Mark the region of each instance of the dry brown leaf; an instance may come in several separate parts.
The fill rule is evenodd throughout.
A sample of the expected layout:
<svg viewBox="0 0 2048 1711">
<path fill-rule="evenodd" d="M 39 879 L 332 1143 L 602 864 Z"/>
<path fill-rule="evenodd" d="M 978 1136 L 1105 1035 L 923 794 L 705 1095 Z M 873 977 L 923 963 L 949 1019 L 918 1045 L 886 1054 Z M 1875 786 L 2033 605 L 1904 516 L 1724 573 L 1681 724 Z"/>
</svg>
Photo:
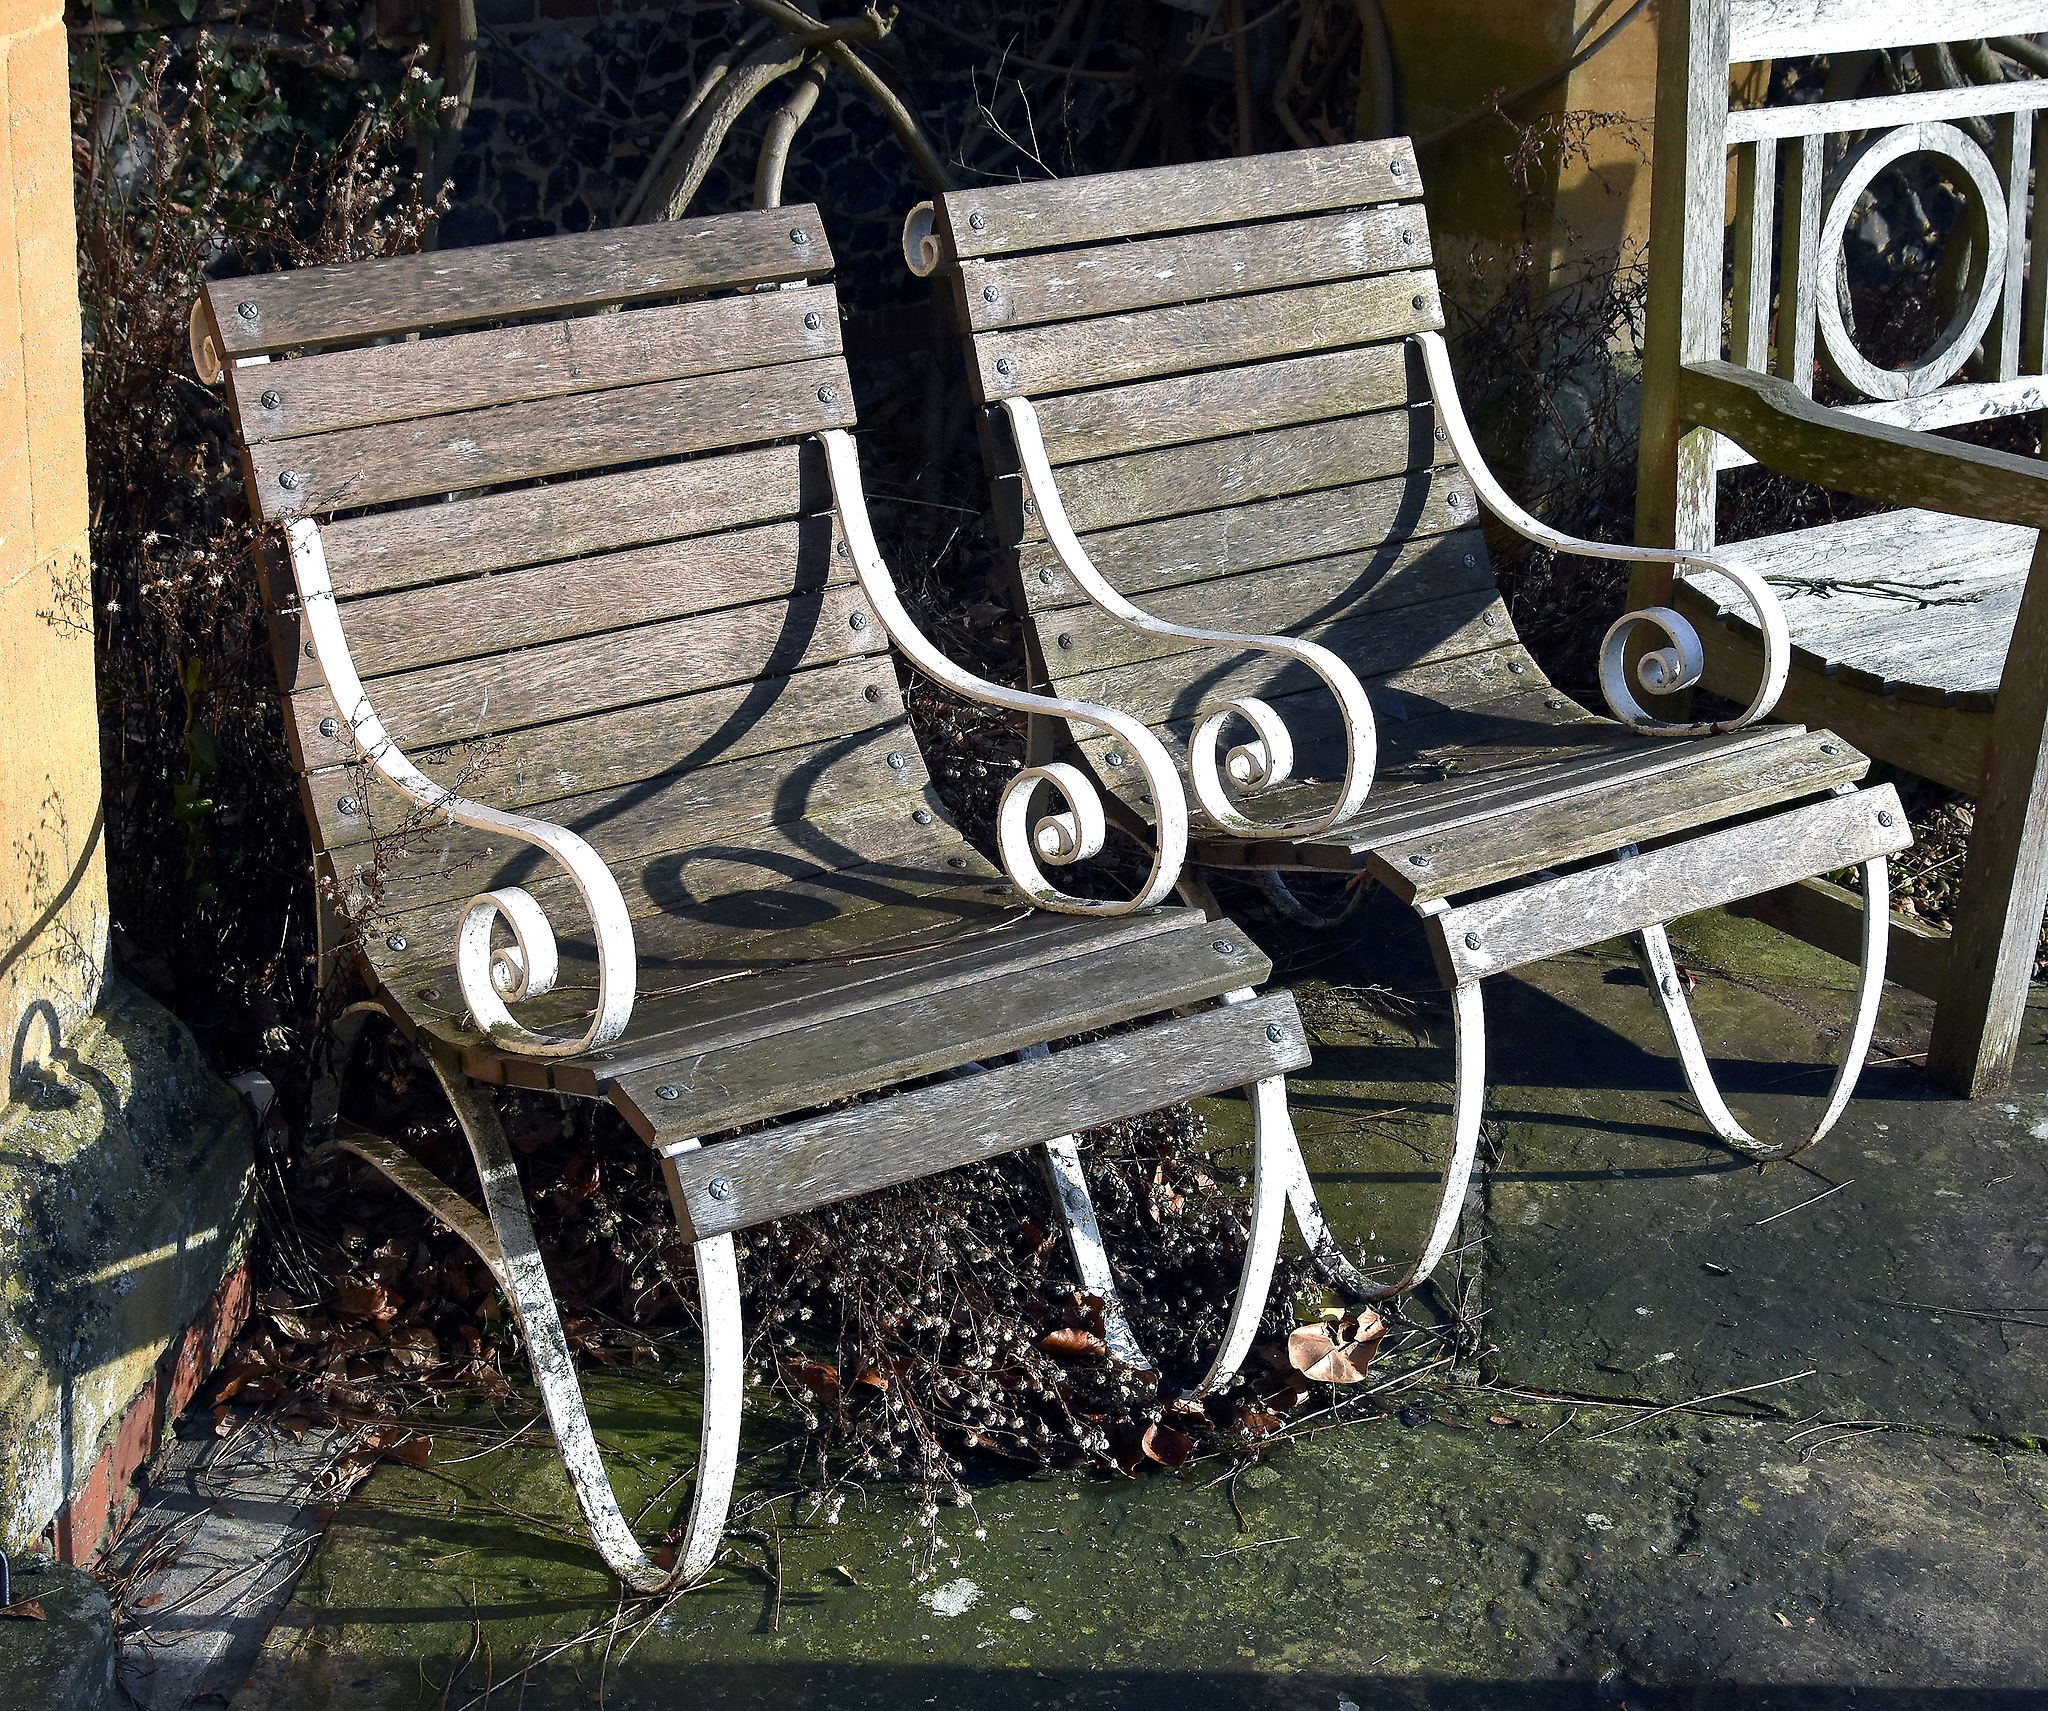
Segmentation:
<svg viewBox="0 0 2048 1711">
<path fill-rule="evenodd" d="M 801 1357 L 786 1357 L 778 1363 L 782 1379 L 800 1399 L 808 1398 L 827 1408 L 834 1405 L 840 1396 L 842 1384 L 840 1372 L 836 1366 Z"/>
<path fill-rule="evenodd" d="M 388 1289 L 377 1283 L 348 1283 L 337 1289 L 334 1296 L 334 1307 L 346 1316 L 384 1325 L 397 1317 L 400 1305 L 397 1297 Z"/>
<path fill-rule="evenodd" d="M 1381 1317 L 1369 1307 L 1336 1320 L 1297 1327 L 1288 1338 L 1288 1357 L 1290 1365 L 1308 1379 L 1334 1384 L 1360 1383 L 1385 1334 Z"/>
<path fill-rule="evenodd" d="M 1101 1358 L 1108 1356 L 1108 1348 L 1103 1338 L 1087 1330 L 1069 1327 L 1051 1331 L 1040 1339 L 1039 1347 L 1056 1354 L 1078 1357 Z"/>
<path fill-rule="evenodd" d="M 0 1608 L 0 1617 L 15 1619 L 42 1621 L 47 1617 L 41 1601 L 33 1599 L 26 1599 Z"/>
<path fill-rule="evenodd" d="M 1194 1440 L 1179 1429 L 1162 1423 L 1153 1423 L 1146 1427 L 1140 1439 L 1140 1447 L 1145 1457 L 1165 1467 L 1177 1469 L 1187 1462 L 1194 1450 Z"/>
</svg>

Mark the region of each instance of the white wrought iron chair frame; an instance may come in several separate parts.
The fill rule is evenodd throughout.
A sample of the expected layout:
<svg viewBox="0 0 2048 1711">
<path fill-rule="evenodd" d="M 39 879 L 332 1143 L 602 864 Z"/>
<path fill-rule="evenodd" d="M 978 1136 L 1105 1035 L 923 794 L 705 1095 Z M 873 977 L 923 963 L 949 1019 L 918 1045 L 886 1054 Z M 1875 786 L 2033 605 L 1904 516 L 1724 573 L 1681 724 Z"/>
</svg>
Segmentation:
<svg viewBox="0 0 2048 1711">
<path fill-rule="evenodd" d="M 1549 527 L 1517 504 L 1491 471 L 1469 427 L 1442 334 L 1412 333 L 1451 452 L 1485 507 L 1516 534 L 1555 551 L 1607 560 L 1682 566 L 1720 576 L 1737 590 L 1755 614 L 1766 657 L 1759 685 L 1749 704 L 1730 719 L 1661 720 L 1637 698 L 1679 693 L 1700 682 L 1706 646 L 1689 619 L 1662 605 L 1627 611 L 1609 627 L 1600 644 L 1600 681 L 1610 711 L 1618 721 L 1647 736 L 1680 739 L 1741 731 L 1769 717 L 1790 672 L 1790 637 L 1777 595 L 1758 575 L 1699 553 L 1592 542 Z M 1283 724 L 1266 703 L 1246 699 L 1201 709 L 1190 749 L 1190 780 L 1205 810 L 1227 833 L 1307 843 L 1357 815 L 1369 793 L 1377 741 L 1365 690 L 1340 657 L 1314 643 L 1194 628 L 1161 620 L 1126 598 L 1101 575 L 1070 524 L 1031 401 L 1022 396 L 1001 399 L 1027 489 L 1061 564 L 1094 608 L 1138 633 L 1291 656 L 1313 670 L 1338 700 L 1346 742 L 1347 768 L 1332 811 L 1310 823 L 1280 827 L 1261 823 L 1229 801 L 1216 762 L 1216 730 L 1233 713 L 1243 714 L 1257 734 L 1254 743 L 1232 752 L 1231 779 L 1251 791 L 1284 780 L 1293 751 Z M 1485 1016 L 1479 976 L 1452 984 L 1453 1074 L 1450 1147 L 1428 1233 L 1416 1258 L 1390 1280 L 1373 1280 L 1344 1253 L 1327 1226 L 1298 1146 L 1286 1161 L 1285 1204 L 1321 1275 L 1355 1298 L 1376 1302 L 1406 1292 L 1430 1278 L 1452 1244 L 1465 1206 L 1480 1139 L 1485 1084 Z M 1789 1157 L 1825 1137 L 1847 1107 L 1873 1035 L 1884 981 L 1887 909 L 1866 913 L 1857 996 L 1842 1055 L 1820 1118 L 1805 1135 L 1778 1144 L 1757 1138 L 1735 1117 L 1719 1090 L 1662 925 L 1633 934 L 1639 961 L 1667 1025 L 1692 1100 L 1718 1139 L 1747 1158 L 1764 1162 Z M 1308 925 L 1334 924 L 1302 903 L 1276 871 L 1266 873 L 1267 891 L 1282 912 Z M 1859 866 L 1865 896 L 1888 901 L 1888 863 L 1881 855 Z M 1439 934 L 1447 899 L 1420 905 L 1427 927 Z M 937 237 L 921 233 L 922 244 L 906 236 L 906 252 L 927 263 Z M 1639 626 L 1657 631 L 1662 645 L 1641 648 Z M 1199 881 L 1182 888 L 1214 908 Z M 1276 1247 L 1285 1230 L 1276 1218 L 1270 1238 Z M 1363 890 L 1354 886 L 1346 915 Z"/>
</svg>

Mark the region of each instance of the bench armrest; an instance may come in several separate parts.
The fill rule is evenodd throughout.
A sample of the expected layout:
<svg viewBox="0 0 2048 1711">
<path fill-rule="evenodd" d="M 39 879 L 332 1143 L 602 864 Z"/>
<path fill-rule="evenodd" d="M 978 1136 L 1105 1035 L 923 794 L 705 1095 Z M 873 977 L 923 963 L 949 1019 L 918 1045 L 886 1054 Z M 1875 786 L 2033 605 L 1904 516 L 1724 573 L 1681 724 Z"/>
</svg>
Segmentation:
<svg viewBox="0 0 2048 1711">
<path fill-rule="evenodd" d="M 1625 613 L 1605 632 L 1600 649 L 1600 678 L 1604 697 L 1613 716 L 1645 734 L 1679 737 L 1740 730 L 1768 716 L 1783 690 L 1790 668 L 1789 631 L 1781 603 L 1767 583 L 1753 572 L 1695 552 L 1593 542 L 1550 528 L 1514 502 L 1488 467 L 1465 418 L 1444 339 L 1436 331 L 1413 334 L 1421 350 L 1433 400 L 1452 449 L 1482 504 L 1506 526 L 1530 541 L 1575 556 L 1686 567 L 1722 578 L 1736 588 L 1755 614 L 1765 661 L 1756 694 L 1735 719 L 1684 723 L 1658 720 L 1635 698 L 1636 685 L 1653 695 L 1675 694 L 1697 684 L 1704 672 L 1704 643 L 1686 616 L 1669 607 L 1644 607 Z M 1665 645 L 1644 651 L 1631 668 L 1628 657 L 1636 626 L 1645 625 L 1661 633 Z"/>
<path fill-rule="evenodd" d="M 2048 463 L 1863 418 L 1815 402 L 1786 380 L 1717 360 L 1685 365 L 1680 374 L 1680 410 L 1685 420 L 1727 436 L 1771 469 L 1826 488 L 1890 504 L 1907 504 L 1950 514 L 2039 528 L 2048 525 Z"/>
<path fill-rule="evenodd" d="M 1295 748 L 1282 718 L 1267 702 L 1252 696 L 1209 701 L 1200 707 L 1189 741 L 1189 774 L 1198 801 L 1212 821 L 1243 836 L 1300 837 L 1317 835 L 1354 817 L 1363 806 L 1372 785 L 1377 756 L 1376 726 L 1364 688 L 1354 672 L 1331 650 L 1309 641 L 1188 626 L 1160 619 L 1127 599 L 1104 578 L 1082 546 L 1066 514 L 1033 405 L 1023 396 L 1002 399 L 1027 485 L 1054 550 L 1079 589 L 1099 611 L 1130 630 L 1150 637 L 1184 640 L 1237 652 L 1262 652 L 1302 663 L 1322 681 L 1337 700 L 1346 746 L 1345 771 L 1332 804 L 1319 815 L 1283 824 L 1253 818 L 1232 798 L 1232 787 L 1255 791 L 1279 785 L 1291 777 Z M 1233 716 L 1242 718 L 1254 732 L 1251 740 L 1218 757 L 1220 733 Z"/>
<path fill-rule="evenodd" d="M 598 962 L 598 995 L 590 1024 L 581 1035 L 538 1034 L 522 1026 L 506 1005 L 552 991 L 558 972 L 557 940 L 542 908 L 523 887 L 504 887 L 470 899 L 457 926 L 456 961 L 460 987 L 475 1023 L 500 1049 L 537 1057 L 565 1057 L 600 1049 L 619 1037 L 631 1016 L 636 992 L 636 952 L 631 921 L 619 886 L 600 856 L 578 834 L 552 823 L 472 802 L 432 781 L 413 764 L 381 724 L 360 681 L 342 628 L 317 523 L 301 518 L 288 524 L 290 555 L 303 616 L 323 676 L 359 750 L 376 774 L 416 804 L 452 822 L 506 835 L 548 853 L 575 882 L 593 923 Z M 514 945 L 493 950 L 491 934 L 500 917 L 512 932 Z"/>
<path fill-rule="evenodd" d="M 923 634 L 902 604 L 876 542 L 866 508 L 855 447 L 845 429 L 820 432 L 833 496 L 861 588 L 893 643 L 918 670 L 964 698 L 1014 711 L 1064 718 L 1111 733 L 1128 748 L 1151 793 L 1155 809 L 1153 865 L 1138 895 L 1126 901 L 1084 898 L 1063 892 L 1042 872 L 1040 860 L 1060 868 L 1100 853 L 1108 825 L 1100 794 L 1081 769 L 1063 761 L 1024 769 L 1004 787 L 997 816 L 997 847 L 1009 879 L 1036 904 L 1061 913 L 1125 914 L 1160 903 L 1178 882 L 1186 854 L 1189 827 L 1185 796 L 1172 758 L 1157 737 L 1136 719 L 1110 708 L 1008 688 L 958 667 Z M 1033 820 L 1033 808 L 1041 786 L 1053 789 L 1066 805 Z"/>
</svg>

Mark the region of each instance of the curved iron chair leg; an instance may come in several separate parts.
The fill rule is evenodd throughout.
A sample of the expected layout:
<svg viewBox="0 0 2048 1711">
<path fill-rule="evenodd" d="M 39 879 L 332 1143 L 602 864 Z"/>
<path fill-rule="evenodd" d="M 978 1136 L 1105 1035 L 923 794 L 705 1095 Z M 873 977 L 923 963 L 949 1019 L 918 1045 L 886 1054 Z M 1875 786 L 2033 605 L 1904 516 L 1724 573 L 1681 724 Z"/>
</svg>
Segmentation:
<svg viewBox="0 0 2048 1711">
<path fill-rule="evenodd" d="M 1885 976 L 1889 912 L 1888 862 L 1881 856 L 1861 864 L 1864 901 L 1861 972 L 1855 1013 L 1822 1115 L 1806 1137 L 1774 1145 L 1752 1135 L 1732 1114 L 1719 1092 L 1664 927 L 1645 928 L 1634 937 L 1642 970 L 1670 1028 L 1679 1062 L 1692 1099 L 1718 1138 L 1743 1157 L 1763 1163 L 1791 1157 L 1822 1139 L 1837 1122 L 1853 1094 L 1873 1035 Z"/>
<path fill-rule="evenodd" d="M 685 1537 L 673 1570 L 658 1566 L 636 1540 L 604 1469 L 551 1286 L 548 1282 L 513 1157 L 493 1106 L 467 1079 L 430 1059 L 468 1141 L 484 1192 L 481 1210 L 388 1140 L 357 1132 L 338 1137 L 336 1145 L 362 1158 L 446 1225 L 482 1259 L 512 1303 L 564 1466 L 594 1542 L 613 1574 L 636 1591 L 659 1594 L 701 1578 L 717 1556 L 736 1468 L 744 1373 L 738 1278 L 732 1237 L 725 1235 L 694 1243 L 705 1347 L 704 1405 L 697 1480 Z"/>
<path fill-rule="evenodd" d="M 1070 1252 L 1084 1291 L 1101 1301 L 1104 1339 L 1112 1358 L 1140 1370 L 1157 1370 L 1132 1328 L 1108 1260 L 1106 1247 L 1085 1177 L 1075 1136 L 1065 1135 L 1046 1142 L 1036 1153 L 1058 1216 L 1065 1228 Z"/>
<path fill-rule="evenodd" d="M 1288 1204 L 1319 1273 L 1336 1288 L 1362 1303 L 1381 1301 L 1406 1292 L 1428 1279 L 1449 1249 L 1461 1218 L 1476 1159 L 1485 1097 L 1485 1016 L 1480 983 L 1472 982 L 1454 987 L 1451 992 L 1454 1037 L 1454 1073 L 1451 1146 L 1429 1234 L 1417 1259 L 1392 1281 L 1369 1281 L 1344 1253 L 1326 1226 L 1304 1161 L 1287 1191 Z"/>
</svg>

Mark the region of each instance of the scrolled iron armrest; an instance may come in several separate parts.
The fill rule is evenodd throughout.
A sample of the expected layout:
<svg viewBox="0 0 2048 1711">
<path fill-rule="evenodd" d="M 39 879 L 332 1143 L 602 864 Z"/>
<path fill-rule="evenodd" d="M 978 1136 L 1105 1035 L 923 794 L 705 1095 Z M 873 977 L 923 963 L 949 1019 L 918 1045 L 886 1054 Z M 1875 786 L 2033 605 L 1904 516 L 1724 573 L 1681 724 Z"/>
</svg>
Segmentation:
<svg viewBox="0 0 2048 1711">
<path fill-rule="evenodd" d="M 555 932 L 538 902 L 522 887 L 503 887 L 470 899 L 455 931 L 458 980 L 473 1019 L 502 1049 L 536 1057 L 565 1057 L 603 1048 L 622 1034 L 632 1013 L 636 984 L 636 953 L 631 922 L 618 884 L 596 851 L 581 837 L 561 826 L 472 802 L 432 781 L 411 762 L 381 724 L 360 682 L 342 629 L 317 524 L 300 518 L 289 525 L 290 552 L 303 613 L 318 662 L 338 708 L 345 712 L 351 737 L 374 772 L 409 799 L 452 822 L 508 836 L 546 852 L 566 870 L 580 892 L 594 927 L 598 964 L 598 996 L 591 1023 L 580 1035 L 538 1034 L 516 1021 L 507 1004 L 544 995 L 555 987 L 559 965 Z M 502 919 L 514 943 L 493 948 L 494 927 Z"/>
<path fill-rule="evenodd" d="M 1445 342 L 1438 332 L 1413 334 L 1422 352 L 1432 394 L 1455 455 L 1483 504 L 1506 525 L 1530 541 L 1578 556 L 1688 567 L 1720 577 L 1735 587 L 1754 613 L 1763 645 L 1764 663 L 1756 692 L 1742 712 L 1728 720 L 1684 722 L 1659 720 L 1636 699 L 1636 687 L 1652 695 L 1677 693 L 1698 684 L 1704 672 L 1705 647 L 1695 625 L 1670 606 L 1645 607 L 1625 613 L 1605 633 L 1600 648 L 1600 681 L 1609 708 L 1616 718 L 1647 735 L 1683 737 L 1742 730 L 1769 715 L 1786 685 L 1791 657 L 1788 625 L 1776 593 L 1755 573 L 1693 552 L 1591 542 L 1548 527 L 1514 503 L 1488 468 L 1462 412 Z M 1645 651 L 1630 669 L 1627 655 L 1637 627 L 1646 625 L 1661 634 L 1664 645 Z"/>
<path fill-rule="evenodd" d="M 1189 744 L 1189 776 L 1198 801 L 1212 821 L 1240 835 L 1286 838 L 1314 836 L 1357 815 L 1370 791 L 1377 759 L 1376 725 L 1362 683 L 1338 655 L 1314 642 L 1179 625 L 1158 618 L 1129 601 L 1103 577 L 1081 544 L 1065 512 L 1034 408 L 1027 398 L 1002 399 L 1025 477 L 1050 543 L 1079 588 L 1098 609 L 1126 627 L 1143 634 L 1290 658 L 1311 670 L 1335 696 L 1346 741 L 1345 770 L 1334 800 L 1323 813 L 1289 822 L 1262 821 L 1245 811 L 1232 793 L 1267 790 L 1291 778 L 1295 746 L 1284 722 L 1271 705 L 1251 695 L 1210 702 L 1199 708 Z M 1252 737 L 1219 755 L 1222 732 L 1234 717 L 1250 726 Z"/>
<path fill-rule="evenodd" d="M 1020 771 L 1003 790 L 997 816 L 998 851 L 1010 880 L 1039 906 L 1063 913 L 1119 915 L 1151 907 L 1165 898 L 1178 881 L 1188 846 L 1188 814 L 1177 771 L 1164 745 L 1135 718 L 1105 707 L 1010 689 L 969 673 L 952 662 L 925 637 L 902 604 L 878 548 L 866 510 L 854 444 L 844 429 L 821 432 L 833 495 L 863 593 L 892 641 L 921 672 L 966 698 L 1016 711 L 1051 716 L 1091 725 L 1115 737 L 1127 749 L 1151 793 L 1155 809 L 1153 864 L 1137 895 L 1127 900 L 1081 898 L 1059 890 L 1039 864 L 1065 868 L 1100 853 L 1106 837 L 1107 819 L 1099 790 L 1080 768 L 1058 761 Z M 1061 805 L 1038 814 L 1038 797 L 1048 788 L 1061 798 Z"/>
</svg>

